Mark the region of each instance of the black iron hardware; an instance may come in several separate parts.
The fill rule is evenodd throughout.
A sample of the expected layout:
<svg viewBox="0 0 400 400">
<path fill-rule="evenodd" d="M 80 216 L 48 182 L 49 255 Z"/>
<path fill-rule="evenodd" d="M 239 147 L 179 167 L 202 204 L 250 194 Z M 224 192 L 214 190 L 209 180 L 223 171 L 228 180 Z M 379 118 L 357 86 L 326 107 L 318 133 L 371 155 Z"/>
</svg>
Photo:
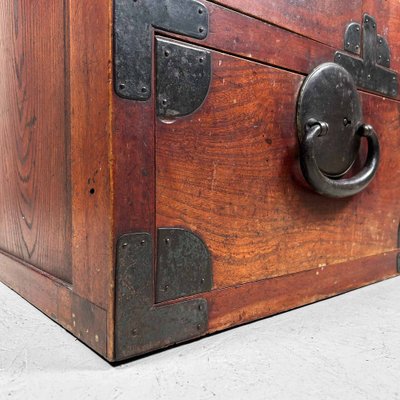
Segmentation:
<svg viewBox="0 0 400 400">
<path fill-rule="evenodd" d="M 378 139 L 372 127 L 363 123 L 361 105 L 353 79 L 347 70 L 335 63 L 325 63 L 316 68 L 305 80 L 301 89 L 298 101 L 297 118 L 297 124 L 300 143 L 300 161 L 304 177 L 313 189 L 320 194 L 330 197 L 346 197 L 354 195 L 362 190 L 372 181 L 378 168 L 380 151 Z M 368 140 L 368 152 L 367 159 L 363 168 L 357 175 L 344 179 L 338 179 L 349 171 L 357 157 L 362 136 Z"/>
<path fill-rule="evenodd" d="M 363 20 L 362 28 L 358 23 L 351 23 L 347 28 L 345 34 L 344 49 L 358 55 L 362 52 L 362 58 L 350 55 L 341 51 L 335 53 L 335 62 L 348 70 L 352 75 L 356 85 L 367 90 L 385 95 L 391 97 L 396 97 L 398 93 L 398 82 L 397 73 L 389 69 L 390 67 L 390 53 L 388 44 L 385 38 L 377 34 L 377 25 L 375 19 L 365 13 Z M 362 47 L 361 44 L 361 36 L 362 38 Z"/>
<path fill-rule="evenodd" d="M 133 100 L 148 100 L 151 94 L 152 58 L 152 27 L 184 35 L 198 39 L 204 39 L 208 33 L 208 12 L 205 6 L 196 0 L 114 0 L 114 42 L 115 62 L 115 91 L 119 96 Z"/>
<path fill-rule="evenodd" d="M 205 243 L 196 235 L 184 229 L 163 228 L 158 230 L 158 252 L 156 296 L 156 301 L 160 302 L 173 299 L 208 291 L 212 289 L 212 280 L 211 257 Z"/>
<path fill-rule="evenodd" d="M 177 343 L 199 337 L 206 332 L 208 324 L 208 308 L 206 299 L 195 299 L 176 302 L 168 305 L 157 305 L 154 297 L 155 291 L 158 301 L 176 298 L 181 294 L 186 295 L 197 293 L 211 289 L 212 280 L 211 275 L 211 265 L 208 252 L 203 242 L 196 236 L 187 231 L 171 229 L 162 229 L 159 233 L 159 247 L 162 253 L 158 257 L 161 262 L 160 268 L 165 269 L 158 277 L 163 283 L 168 282 L 171 289 L 167 294 L 158 288 L 154 289 L 153 254 L 153 243 L 151 235 L 147 233 L 133 233 L 122 236 L 117 244 L 115 320 L 116 318 L 115 339 L 115 360 L 122 360 Z M 187 290 L 183 287 L 179 280 L 189 283 Z M 190 256 L 194 256 L 195 260 L 190 260 Z M 171 246 L 167 251 L 163 248 Z"/>
<path fill-rule="evenodd" d="M 211 77 L 211 55 L 210 51 L 194 46 L 160 38 L 156 38 L 157 78 L 157 113 L 159 117 L 181 117 L 192 113 L 201 106 L 208 93 Z"/>
<path fill-rule="evenodd" d="M 344 42 L 344 48 L 345 50 L 359 55 L 361 51 L 361 28 L 360 24 L 353 22 L 347 26 L 345 33 Z"/>
</svg>

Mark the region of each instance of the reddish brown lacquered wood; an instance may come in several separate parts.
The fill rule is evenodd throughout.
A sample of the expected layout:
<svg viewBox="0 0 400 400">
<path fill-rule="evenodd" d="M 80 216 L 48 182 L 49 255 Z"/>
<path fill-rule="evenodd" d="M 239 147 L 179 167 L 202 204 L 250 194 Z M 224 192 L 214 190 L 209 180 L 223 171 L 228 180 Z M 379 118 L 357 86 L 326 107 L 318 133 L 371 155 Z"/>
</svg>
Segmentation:
<svg viewBox="0 0 400 400">
<path fill-rule="evenodd" d="M 257 18 L 267 21 L 323 43 L 330 45 L 337 48 L 342 48 L 343 44 L 343 36 L 337 32 L 343 33 L 348 23 L 352 21 L 360 22 L 361 14 L 362 0 L 354 0 L 350 1 L 344 0 L 253 0 L 215 0 L 215 2 L 221 4 Z"/>
<path fill-rule="evenodd" d="M 398 129 L 399 103 L 376 96 L 362 94 L 365 121 L 374 124 L 382 144 L 382 159 L 377 178 L 363 194 L 347 200 L 329 200 L 311 193 L 300 176 L 297 158 L 298 147 L 294 122 L 297 95 L 304 76 L 320 63 L 333 60 L 333 53 L 340 46 L 345 25 L 352 19 L 360 22 L 359 1 L 352 3 L 344 14 L 334 13 L 341 3 L 270 0 L 274 7 L 268 15 L 267 2 L 226 0 L 219 1 L 259 17 L 253 18 L 205 0 L 210 16 L 210 32 L 204 42 L 163 32 L 159 33 L 230 54 L 213 53 L 213 83 L 204 105 L 193 115 L 168 124 L 156 120 L 153 97 L 147 102 L 128 101 L 114 95 L 112 84 L 112 2 L 107 0 L 86 3 L 67 0 L 27 2 L 4 0 L 0 5 L 0 66 L 2 70 L 0 140 L 5 155 L 0 162 L 1 195 L 0 200 L 0 279 L 109 360 L 114 359 L 115 242 L 123 233 L 150 232 L 156 240 L 156 227 L 180 226 L 200 234 L 211 251 L 214 273 L 214 291 L 198 296 L 208 298 L 211 332 L 292 308 L 395 275 L 399 207 L 397 199 L 400 137 L 392 133 Z M 393 36 L 398 17 L 390 17 L 386 26 L 376 1 L 364 0 L 364 8 L 377 15 L 379 25 Z M 316 17 L 311 21 L 302 18 L 311 7 Z M 303 26 L 295 26 L 295 15 L 301 15 Z M 397 5 L 385 3 L 386 8 L 396 10 Z"/>
<path fill-rule="evenodd" d="M 101 307 L 112 309 L 110 302 L 113 286 L 113 271 L 114 251 L 113 244 L 112 197 L 111 108 L 111 94 L 112 90 L 111 75 L 112 62 L 111 53 L 111 11 L 108 0 L 103 0 L 89 3 L 71 1 L 69 6 L 70 26 L 70 65 L 71 117 L 71 165 L 73 228 L 73 288 L 76 293 Z"/>
<path fill-rule="evenodd" d="M 107 356 L 107 312 L 94 304 L 74 294 L 70 287 L 35 268 L 35 266 L 24 263 L 0 252 L 0 280 L 18 293 L 50 317 L 83 341 L 103 356 Z"/>
<path fill-rule="evenodd" d="M 1 193 L 0 198 L 0 248 L 65 281 L 71 282 L 72 276 L 70 260 L 71 217 L 69 204 L 68 159 L 68 116 L 65 112 L 68 101 L 67 81 L 64 73 L 66 60 L 65 53 L 66 45 L 65 40 L 64 5 L 62 0 L 49 2 L 45 0 L 34 1 L 24 0 L 17 1 L 5 0 L 0 2 L 0 116 L 0 146 L 2 153 L 0 164 Z"/>
<path fill-rule="evenodd" d="M 323 44 L 273 25 L 258 20 L 204 0 L 209 13 L 209 34 L 205 40 L 196 40 L 185 37 L 184 40 L 225 52 L 241 56 L 302 73 L 307 73 L 322 62 L 333 61 L 335 49 Z M 343 36 L 342 30 L 338 28 L 338 36 Z M 170 34 L 170 36 L 179 36 Z"/>
<path fill-rule="evenodd" d="M 396 267 L 397 251 L 346 263 L 319 268 L 273 279 L 253 283 L 212 292 L 207 295 L 209 303 L 209 333 L 213 332 L 288 310 L 317 301 L 382 280 L 392 277 L 397 275 Z"/>
<path fill-rule="evenodd" d="M 365 191 L 354 197 L 345 199 L 331 199 L 320 196 L 307 189 L 300 179 L 297 156 L 298 146 L 295 119 L 297 95 L 303 78 L 295 74 L 220 54 L 213 53 L 213 80 L 208 97 L 202 107 L 192 115 L 169 124 L 158 121 L 156 130 L 157 200 L 157 226 L 181 226 L 196 232 L 204 239 L 212 255 L 215 289 L 358 259 L 394 250 L 397 246 L 400 205 L 396 197 L 400 177 L 392 172 L 400 168 L 399 150 L 400 137 L 392 134 L 397 128 L 400 103 L 369 95 L 363 95 L 365 121 L 374 125 L 380 138 L 382 155 L 379 170 L 375 179 Z"/>
<path fill-rule="evenodd" d="M 135 232 L 154 232 L 154 199 L 155 195 L 154 186 L 155 182 L 154 173 L 154 106 L 153 101 L 143 102 L 138 102 L 121 99 L 114 94 L 114 113 L 113 118 L 115 166 L 115 204 L 114 213 L 116 238 L 126 233 Z"/>
</svg>

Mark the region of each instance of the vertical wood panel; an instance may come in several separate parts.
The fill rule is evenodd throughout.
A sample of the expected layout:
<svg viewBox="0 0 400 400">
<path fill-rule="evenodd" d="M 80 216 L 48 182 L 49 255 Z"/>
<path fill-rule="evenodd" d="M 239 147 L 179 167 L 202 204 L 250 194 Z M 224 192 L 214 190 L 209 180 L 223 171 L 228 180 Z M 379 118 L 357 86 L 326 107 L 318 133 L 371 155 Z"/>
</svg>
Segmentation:
<svg viewBox="0 0 400 400">
<path fill-rule="evenodd" d="M 53 1 L 3 0 L 0 5 L 0 146 L 3 154 L 0 161 L 0 248 L 33 264 L 58 278 L 71 282 L 70 248 L 71 226 L 70 221 L 68 171 L 67 163 L 68 151 L 68 125 L 65 65 L 65 35 L 64 4 L 62 0 Z"/>
<path fill-rule="evenodd" d="M 111 311 L 113 294 L 113 265 L 114 251 L 113 247 L 112 190 L 111 118 L 112 63 L 111 52 L 112 45 L 111 14 L 111 1 L 101 0 L 94 2 L 71 1 L 70 3 L 70 69 L 71 91 L 71 142 L 72 214 L 73 237 L 72 235 L 73 283 L 74 291 L 84 298 L 99 306 Z"/>
</svg>

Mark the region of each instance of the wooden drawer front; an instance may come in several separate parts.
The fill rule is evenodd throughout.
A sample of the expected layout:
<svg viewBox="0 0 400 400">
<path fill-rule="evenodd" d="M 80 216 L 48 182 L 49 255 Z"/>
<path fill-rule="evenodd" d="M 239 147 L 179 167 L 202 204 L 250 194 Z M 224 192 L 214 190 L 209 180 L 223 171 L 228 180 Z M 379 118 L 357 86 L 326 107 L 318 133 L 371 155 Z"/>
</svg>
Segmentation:
<svg viewBox="0 0 400 400">
<path fill-rule="evenodd" d="M 302 0 L 298 1 L 288 0 L 273 0 L 269 1 L 261 0 L 216 0 L 215 2 L 228 7 L 271 23 L 323 43 L 339 48 L 343 45 L 343 40 L 337 33 L 339 27 L 344 27 L 351 21 L 360 21 L 362 13 L 362 0 L 356 0 L 352 1 L 340 0 L 335 1 L 329 0 Z"/>
<path fill-rule="evenodd" d="M 373 124 L 378 133 L 382 150 L 382 161 L 376 178 L 366 190 L 355 197 L 344 199 L 329 199 L 315 194 L 303 185 L 298 165 L 298 144 L 295 126 L 296 101 L 303 76 L 220 53 L 213 52 L 212 82 L 208 96 L 202 107 L 192 115 L 167 124 L 158 119 L 156 129 L 156 196 L 157 226 L 180 226 L 194 231 L 204 239 L 212 254 L 215 289 L 330 265 L 391 251 L 397 248 L 400 204 L 397 199 L 399 179 L 395 173 L 400 166 L 398 154 L 400 138 L 393 134 L 398 123 L 399 103 L 366 93 L 362 95 L 365 122 Z"/>
</svg>

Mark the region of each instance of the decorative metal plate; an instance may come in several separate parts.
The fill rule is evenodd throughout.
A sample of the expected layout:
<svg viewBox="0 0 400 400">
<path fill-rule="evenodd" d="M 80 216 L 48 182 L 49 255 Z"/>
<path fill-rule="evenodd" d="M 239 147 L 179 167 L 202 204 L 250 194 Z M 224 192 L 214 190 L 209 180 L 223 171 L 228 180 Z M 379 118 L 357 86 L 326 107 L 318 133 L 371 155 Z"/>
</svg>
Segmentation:
<svg viewBox="0 0 400 400">
<path fill-rule="evenodd" d="M 339 177 L 345 174 L 352 166 L 357 156 L 360 144 L 360 138 L 355 132 L 362 122 L 362 111 L 356 87 L 350 73 L 342 67 L 334 63 L 325 63 L 315 69 L 305 80 L 301 89 L 298 101 L 297 120 L 298 131 L 300 142 L 305 131 L 305 126 L 311 119 L 325 122 L 328 126 L 328 132 L 324 135 L 319 137 L 315 147 L 315 154 L 318 167 L 324 174 L 330 177 Z"/>
<path fill-rule="evenodd" d="M 344 44 L 344 49 L 355 54 L 360 54 L 361 48 L 361 28 L 360 24 L 353 22 L 347 26 L 345 33 Z"/>
<path fill-rule="evenodd" d="M 194 46 L 156 37 L 157 77 L 157 115 L 162 118 L 186 116 L 192 113 L 200 107 L 207 95 L 209 89 L 211 78 L 211 56 L 210 51 Z"/>
<path fill-rule="evenodd" d="M 388 69 L 390 66 L 390 57 L 388 44 L 382 36 L 377 35 L 377 25 L 375 19 L 365 13 L 363 20 L 363 33 L 362 58 L 355 57 L 343 52 L 339 51 L 335 53 L 335 62 L 342 66 L 350 72 L 357 86 L 366 89 L 370 91 L 379 93 L 389 97 L 396 97 L 398 93 L 398 84 L 397 73 Z M 352 44 L 349 49 L 351 52 L 353 45 Z M 346 36 L 349 36 L 348 31 L 346 31 Z"/>
<path fill-rule="evenodd" d="M 204 242 L 196 235 L 184 229 L 167 228 L 163 228 L 158 230 L 158 251 L 156 301 L 160 302 L 208 291 L 212 289 L 212 273 L 211 258 L 208 250 Z"/>
<path fill-rule="evenodd" d="M 152 60 L 153 55 L 152 48 L 152 36 L 151 31 L 153 27 L 199 39 L 204 39 L 208 33 L 208 12 L 205 6 L 196 0 L 114 0 L 114 32 L 115 72 L 115 90 L 118 95 L 125 98 L 135 100 L 146 100 L 150 98 L 151 94 Z"/>
</svg>

